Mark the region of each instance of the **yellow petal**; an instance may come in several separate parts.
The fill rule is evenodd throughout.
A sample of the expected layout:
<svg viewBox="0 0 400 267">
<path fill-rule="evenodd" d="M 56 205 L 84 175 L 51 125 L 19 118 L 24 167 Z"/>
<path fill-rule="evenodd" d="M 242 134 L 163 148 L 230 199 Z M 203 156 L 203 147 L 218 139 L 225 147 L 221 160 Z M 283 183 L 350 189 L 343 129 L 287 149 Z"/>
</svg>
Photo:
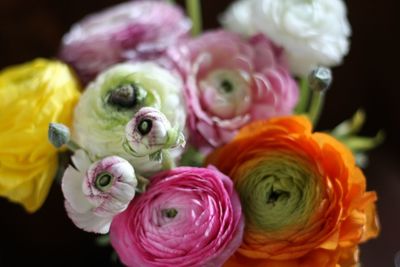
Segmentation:
<svg viewBox="0 0 400 267">
<path fill-rule="evenodd" d="M 36 211 L 43 203 L 46 198 L 57 168 L 57 150 L 48 142 L 47 137 L 48 123 L 55 122 L 71 125 L 73 110 L 80 96 L 80 87 L 69 67 L 59 61 L 40 59 L 30 62 L 5 69 L 0 72 L 0 195 L 5 197 L 12 201 L 22 204 L 30 212 Z"/>
</svg>

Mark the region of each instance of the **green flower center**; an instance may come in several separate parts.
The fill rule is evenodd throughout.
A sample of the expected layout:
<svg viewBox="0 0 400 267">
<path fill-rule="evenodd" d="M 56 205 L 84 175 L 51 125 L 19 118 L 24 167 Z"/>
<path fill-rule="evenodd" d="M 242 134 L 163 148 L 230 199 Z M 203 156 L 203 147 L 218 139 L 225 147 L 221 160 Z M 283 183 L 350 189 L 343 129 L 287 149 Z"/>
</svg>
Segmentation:
<svg viewBox="0 0 400 267">
<path fill-rule="evenodd" d="M 110 94 L 108 98 L 108 103 L 115 106 L 125 108 L 133 108 L 136 104 L 136 91 L 138 90 L 136 85 L 132 84 L 127 84 L 119 86 L 115 89 L 111 90 Z"/>
<path fill-rule="evenodd" d="M 149 119 L 144 119 L 138 124 L 137 129 L 141 135 L 145 136 L 146 135 L 151 131 L 152 127 L 152 121 Z"/>
<path fill-rule="evenodd" d="M 176 217 L 178 213 L 178 211 L 176 209 L 172 208 L 168 209 L 166 209 L 162 210 L 162 212 L 163 216 L 171 219 Z"/>
<path fill-rule="evenodd" d="M 236 184 L 242 203 L 248 226 L 270 232 L 299 228 L 305 225 L 309 220 L 319 203 L 321 198 L 321 186 L 319 176 L 309 162 L 294 155 L 286 154 L 281 153 L 267 156 L 255 166 L 245 166 L 248 170 L 244 175 Z"/>
<path fill-rule="evenodd" d="M 223 92 L 227 93 L 231 93 L 234 89 L 234 87 L 232 83 L 228 80 L 223 80 L 220 85 L 220 87 L 223 91 Z"/>
<path fill-rule="evenodd" d="M 95 183 L 95 187 L 101 191 L 104 192 L 108 190 L 108 189 L 112 187 L 114 176 L 111 174 L 107 172 L 101 172 L 96 176 Z"/>
</svg>

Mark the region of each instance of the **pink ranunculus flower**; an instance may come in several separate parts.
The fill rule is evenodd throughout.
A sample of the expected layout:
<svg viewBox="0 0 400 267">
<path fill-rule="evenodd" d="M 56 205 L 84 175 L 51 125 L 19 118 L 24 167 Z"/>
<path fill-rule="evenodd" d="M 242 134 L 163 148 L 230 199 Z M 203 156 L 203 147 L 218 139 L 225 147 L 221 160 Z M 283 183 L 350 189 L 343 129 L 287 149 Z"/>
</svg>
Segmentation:
<svg viewBox="0 0 400 267">
<path fill-rule="evenodd" d="M 165 1 L 130 1 L 109 8 L 98 13 L 88 16 L 81 21 L 75 24 L 72 28 L 63 38 L 60 54 L 61 58 L 72 65 L 85 84 L 92 80 L 97 74 L 110 66 L 122 61 L 131 60 L 136 61 L 154 59 L 162 55 L 166 48 L 173 44 L 178 40 L 187 36 L 191 27 L 191 22 L 177 6 L 169 4 Z"/>
<path fill-rule="evenodd" d="M 111 225 L 110 236 L 112 245 L 125 265 L 147 267 L 153 266 L 164 267 L 205 266 L 220 267 L 241 244 L 244 225 L 240 202 L 237 194 L 230 179 L 213 167 L 203 168 L 181 167 L 160 173 L 151 178 L 151 183 L 146 192 L 133 200 L 127 210 L 115 217 Z"/>
<path fill-rule="evenodd" d="M 185 82 L 185 93 L 188 110 L 188 126 L 190 131 L 191 143 L 196 147 L 206 153 L 212 149 L 230 141 L 239 129 L 251 121 L 270 118 L 276 116 L 291 114 L 298 100 L 298 87 L 296 82 L 289 73 L 283 54 L 283 50 L 276 46 L 263 35 L 256 35 L 246 41 L 234 33 L 223 31 L 213 31 L 196 38 L 182 42 L 178 46 L 168 50 L 168 57 L 181 74 Z"/>
</svg>

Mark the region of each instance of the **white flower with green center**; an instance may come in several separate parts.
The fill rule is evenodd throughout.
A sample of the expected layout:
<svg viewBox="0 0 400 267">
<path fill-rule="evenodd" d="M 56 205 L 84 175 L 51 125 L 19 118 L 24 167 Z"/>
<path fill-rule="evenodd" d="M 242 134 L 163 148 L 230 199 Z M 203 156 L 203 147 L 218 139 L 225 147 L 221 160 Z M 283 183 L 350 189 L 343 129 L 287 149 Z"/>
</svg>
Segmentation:
<svg viewBox="0 0 400 267">
<path fill-rule="evenodd" d="M 164 114 L 156 109 L 148 107 L 144 107 L 138 111 L 134 118 L 126 125 L 126 143 L 125 147 L 126 151 L 134 156 L 146 156 L 148 155 L 152 158 L 162 157 L 162 151 L 184 145 L 185 139 L 181 131 L 176 128 L 172 128 L 170 123 L 164 115 Z"/>
<path fill-rule="evenodd" d="M 116 156 L 107 157 L 93 163 L 91 161 L 83 150 L 77 150 L 72 158 L 75 167 L 69 166 L 65 172 L 62 181 L 62 189 L 65 199 L 65 207 L 69 217 L 77 227 L 86 231 L 103 234 L 108 233 L 112 219 L 127 208 L 130 202 L 134 197 L 137 189 L 138 181 L 134 169 L 130 163 L 124 159 Z"/>
<path fill-rule="evenodd" d="M 152 160 L 147 156 L 135 156 L 125 151 L 123 145 L 125 141 L 125 127 L 142 107 L 149 107 L 159 110 L 167 119 L 173 128 L 180 132 L 184 129 L 185 117 L 185 111 L 181 97 L 182 89 L 181 81 L 166 70 L 152 63 L 126 63 L 116 65 L 99 75 L 96 80 L 91 83 L 83 94 L 75 110 L 73 136 L 74 141 L 89 153 L 90 157 L 93 161 L 111 155 L 118 155 L 128 160 L 139 174 L 147 175 L 161 169 L 162 163 Z M 179 151 L 172 151 L 173 156 L 179 155 Z"/>
</svg>

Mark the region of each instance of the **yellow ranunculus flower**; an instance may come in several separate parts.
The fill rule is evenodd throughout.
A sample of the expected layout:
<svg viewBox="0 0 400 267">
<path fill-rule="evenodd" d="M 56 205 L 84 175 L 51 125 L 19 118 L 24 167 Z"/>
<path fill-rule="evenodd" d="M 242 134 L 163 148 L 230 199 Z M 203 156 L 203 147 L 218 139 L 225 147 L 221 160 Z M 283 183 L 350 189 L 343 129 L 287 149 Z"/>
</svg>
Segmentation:
<svg viewBox="0 0 400 267">
<path fill-rule="evenodd" d="M 57 151 L 49 142 L 47 136 L 49 122 L 57 122 L 70 125 L 73 113 L 73 109 L 80 95 L 79 84 L 74 75 L 66 65 L 58 61 L 41 59 L 37 59 L 31 62 L 16 66 L 10 67 L 0 71 L 0 195 L 5 197 L 12 201 L 22 204 L 28 212 L 33 212 L 40 208 L 46 198 L 56 172 L 58 163 Z"/>
</svg>

